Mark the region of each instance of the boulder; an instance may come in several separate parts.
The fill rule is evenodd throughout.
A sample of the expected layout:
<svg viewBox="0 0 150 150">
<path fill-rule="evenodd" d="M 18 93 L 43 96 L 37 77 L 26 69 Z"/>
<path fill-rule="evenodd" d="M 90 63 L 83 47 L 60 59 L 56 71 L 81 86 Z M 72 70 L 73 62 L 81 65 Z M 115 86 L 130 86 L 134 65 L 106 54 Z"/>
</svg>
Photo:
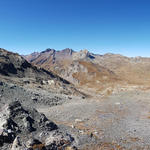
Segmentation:
<svg viewBox="0 0 150 150">
<path fill-rule="evenodd" d="M 65 132 L 60 131 L 55 123 L 47 119 L 45 115 L 38 112 L 37 110 L 33 109 L 29 109 L 25 107 L 23 107 L 19 101 L 15 101 L 11 103 L 6 105 L 5 105 L 1 111 L 0 116 L 0 149 L 4 150 L 3 149 L 3 147 L 11 147 L 11 150 L 52 150 L 65 149 L 65 147 L 67 147 L 71 145 L 74 140 L 72 136 Z"/>
</svg>

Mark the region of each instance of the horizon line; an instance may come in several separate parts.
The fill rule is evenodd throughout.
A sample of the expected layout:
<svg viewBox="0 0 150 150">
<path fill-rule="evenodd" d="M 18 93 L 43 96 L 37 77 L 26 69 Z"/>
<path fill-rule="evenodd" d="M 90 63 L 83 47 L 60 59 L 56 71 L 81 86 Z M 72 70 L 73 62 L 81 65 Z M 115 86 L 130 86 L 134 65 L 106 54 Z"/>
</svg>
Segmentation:
<svg viewBox="0 0 150 150">
<path fill-rule="evenodd" d="M 50 48 L 45 48 L 45 50 L 34 50 L 31 52 L 26 54 L 22 54 L 17 51 L 19 50 L 14 49 L 16 50 L 12 49 L 9 49 L 0 47 L 0 49 L 4 49 L 4 50 L 19 54 L 19 55 L 24 56 L 30 55 L 30 54 L 34 53 L 38 52 L 36 53 L 41 53 L 47 50 L 48 49 L 54 50 L 57 51 L 61 51 L 67 49 L 73 50 L 75 52 L 79 52 L 85 50 L 86 50 L 90 53 L 94 54 L 95 55 L 108 55 L 106 54 L 118 55 L 130 58 L 135 58 L 139 57 L 146 58 L 150 58 L 150 56 L 144 56 L 138 55 L 132 56 L 128 56 L 124 54 L 120 53 L 110 52 L 110 51 L 102 53 L 96 53 L 91 50 L 85 48 L 77 50 L 75 50 L 71 48 L 64 48 L 60 49 Z"/>
</svg>

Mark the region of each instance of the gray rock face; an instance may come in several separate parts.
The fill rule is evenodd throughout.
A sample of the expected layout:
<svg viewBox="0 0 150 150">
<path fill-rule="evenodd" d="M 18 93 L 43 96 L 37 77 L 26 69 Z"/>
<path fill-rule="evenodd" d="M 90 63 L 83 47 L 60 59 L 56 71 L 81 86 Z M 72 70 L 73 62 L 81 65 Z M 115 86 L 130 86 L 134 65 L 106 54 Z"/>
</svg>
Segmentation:
<svg viewBox="0 0 150 150">
<path fill-rule="evenodd" d="M 90 56 L 90 52 L 89 54 L 88 50 L 82 50 L 78 52 L 73 55 L 73 60 L 77 60 L 87 58 Z"/>
<path fill-rule="evenodd" d="M 60 147 L 65 147 L 69 145 L 73 142 L 74 138 L 72 138 L 70 134 L 65 133 L 61 133 L 55 123 L 47 119 L 45 115 L 38 112 L 34 109 L 31 110 L 24 107 L 17 101 L 16 101 L 9 104 L 5 105 L 1 111 L 0 116 L 0 148 L 1 150 L 6 149 L 11 145 L 11 150 L 21 150 L 25 149 L 30 150 L 34 149 L 49 150 L 57 150 L 59 146 Z"/>
<path fill-rule="evenodd" d="M 17 101 L 15 101 L 8 105 L 5 105 L 5 108 L 2 112 L 1 117 L 0 119 L 4 120 L 4 116 L 3 118 L 4 115 L 6 120 L 5 123 L 1 124 L 0 128 L 5 128 L 7 130 L 11 130 L 17 134 L 20 132 L 29 132 L 36 131 L 38 129 L 43 129 L 43 128 L 50 131 L 56 129 L 57 127 L 53 122 L 49 121 L 48 120 L 45 116 L 46 115 L 38 113 L 35 109 L 31 110 L 26 109 L 22 107 L 20 103 Z M 49 122 L 49 123 L 47 126 L 47 122 Z"/>
<path fill-rule="evenodd" d="M 11 150 L 21 150 L 26 148 L 21 144 L 19 136 L 18 138 L 17 136 L 13 142 Z"/>
<path fill-rule="evenodd" d="M 24 75 L 25 70 L 27 70 L 31 68 L 32 67 L 30 63 L 29 63 L 24 59 L 20 56 L 16 54 L 9 52 L 3 49 L 0 49 L 0 74 L 7 75 L 11 75 L 9 74 L 16 75 L 19 77 L 23 77 Z"/>
</svg>

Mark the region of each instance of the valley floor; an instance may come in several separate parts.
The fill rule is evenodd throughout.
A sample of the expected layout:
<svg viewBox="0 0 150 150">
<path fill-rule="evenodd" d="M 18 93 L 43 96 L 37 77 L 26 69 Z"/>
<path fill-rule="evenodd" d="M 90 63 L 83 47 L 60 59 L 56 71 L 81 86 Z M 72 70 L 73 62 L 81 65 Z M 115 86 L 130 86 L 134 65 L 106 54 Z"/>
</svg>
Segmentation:
<svg viewBox="0 0 150 150">
<path fill-rule="evenodd" d="M 100 147 L 96 149 L 103 150 L 149 150 L 150 148 L 150 91 L 142 91 L 134 90 L 136 91 L 125 92 L 121 92 L 118 94 L 114 94 L 104 99 L 99 98 L 95 99 L 79 99 L 74 97 L 70 102 L 65 103 L 61 105 L 50 107 L 42 106 L 44 107 L 39 107 L 38 111 L 45 113 L 47 117 L 55 121 L 56 123 L 63 124 L 70 126 L 73 128 L 78 128 L 81 134 L 87 133 L 91 135 L 96 137 L 99 141 L 98 147 Z M 89 148 L 84 148 L 87 149 Z"/>
</svg>

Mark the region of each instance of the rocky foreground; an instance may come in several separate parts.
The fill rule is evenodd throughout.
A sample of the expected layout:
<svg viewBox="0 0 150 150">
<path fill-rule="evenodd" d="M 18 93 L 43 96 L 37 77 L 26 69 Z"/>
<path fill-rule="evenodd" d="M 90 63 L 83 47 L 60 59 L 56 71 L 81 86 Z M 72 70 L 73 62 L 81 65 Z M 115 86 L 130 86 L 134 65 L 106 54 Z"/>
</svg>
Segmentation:
<svg viewBox="0 0 150 150">
<path fill-rule="evenodd" d="M 73 149 L 71 150 L 76 149 L 79 144 L 76 140 L 76 136 L 74 134 L 72 135 L 61 129 L 53 122 L 47 118 L 44 114 L 40 113 L 35 109 L 29 109 L 21 105 L 19 101 L 15 101 L 13 102 L 5 105 L 0 111 L 1 111 L 0 116 L 0 149 L 3 150 L 58 150 L 62 150 L 68 148 Z M 81 138 L 83 138 L 82 135 Z"/>
<path fill-rule="evenodd" d="M 9 149 L 13 150 L 28 149 L 26 150 L 35 149 L 40 149 L 51 150 L 65 147 L 71 145 L 74 140 L 74 138 L 70 135 L 66 133 L 64 134 L 60 131 L 58 129 L 57 125 L 53 122 L 47 119 L 45 115 L 38 112 L 34 109 L 30 110 L 24 107 L 17 101 L 16 101 L 9 104 L 5 105 L 1 111 L 0 118 L 0 143 L 2 147 L 2 149 L 8 149 L 8 147 L 12 147 Z"/>
</svg>

